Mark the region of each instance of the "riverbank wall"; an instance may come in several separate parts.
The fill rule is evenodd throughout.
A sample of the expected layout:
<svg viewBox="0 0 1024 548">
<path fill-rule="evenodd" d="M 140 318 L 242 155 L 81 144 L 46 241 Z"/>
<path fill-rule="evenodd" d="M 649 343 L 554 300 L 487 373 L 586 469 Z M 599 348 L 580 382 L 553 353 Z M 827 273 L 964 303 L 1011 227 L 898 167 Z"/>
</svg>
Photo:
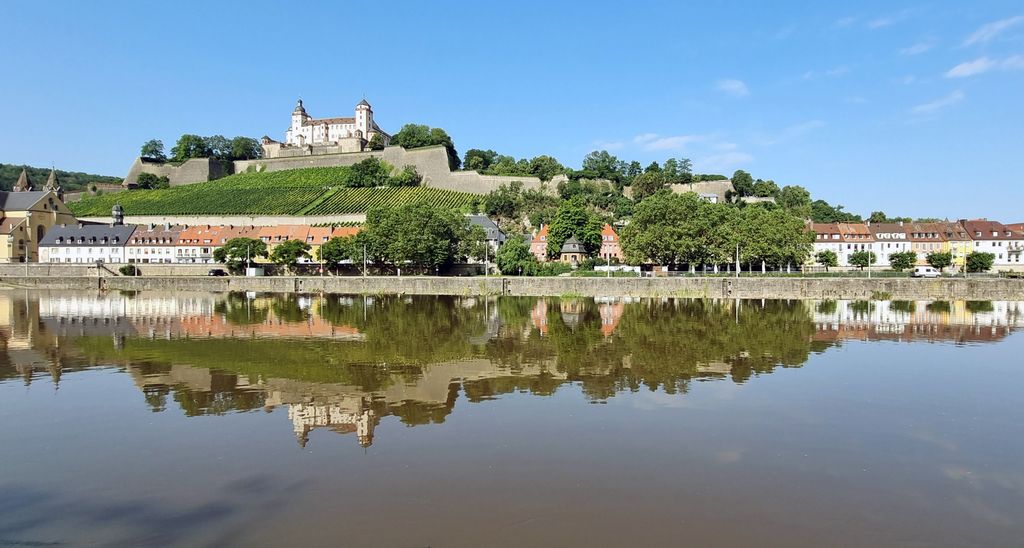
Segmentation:
<svg viewBox="0 0 1024 548">
<path fill-rule="evenodd" d="M 99 289 L 134 291 L 199 291 L 222 292 L 232 291 L 373 294 L 443 295 L 570 296 L 599 297 L 666 297 L 772 299 L 884 299 L 907 300 L 1024 300 L 1024 280 L 999 278 L 946 279 L 784 278 L 663 278 L 484 277 L 382 276 L 360 277 L 260 277 L 148 276 L 134 277 L 101 275 L 81 276 L 33 276 L 1 275 L 0 287 L 11 288 Z"/>
</svg>

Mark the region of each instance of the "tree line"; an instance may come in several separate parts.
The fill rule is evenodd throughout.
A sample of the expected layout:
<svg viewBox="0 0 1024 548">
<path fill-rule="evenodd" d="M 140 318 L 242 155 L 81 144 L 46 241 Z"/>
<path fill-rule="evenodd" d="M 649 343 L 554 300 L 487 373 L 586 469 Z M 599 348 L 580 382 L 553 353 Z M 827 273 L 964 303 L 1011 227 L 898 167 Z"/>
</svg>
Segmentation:
<svg viewBox="0 0 1024 548">
<path fill-rule="evenodd" d="M 193 134 L 182 134 L 172 148 L 170 158 L 165 154 L 163 141 L 156 139 L 150 139 L 143 144 L 140 150 L 140 156 L 146 159 L 159 162 L 181 162 L 194 158 L 211 158 L 228 161 L 254 159 L 262 158 L 262 146 L 258 140 L 250 137 L 239 136 L 229 139 L 221 135 L 205 137 Z"/>
</svg>

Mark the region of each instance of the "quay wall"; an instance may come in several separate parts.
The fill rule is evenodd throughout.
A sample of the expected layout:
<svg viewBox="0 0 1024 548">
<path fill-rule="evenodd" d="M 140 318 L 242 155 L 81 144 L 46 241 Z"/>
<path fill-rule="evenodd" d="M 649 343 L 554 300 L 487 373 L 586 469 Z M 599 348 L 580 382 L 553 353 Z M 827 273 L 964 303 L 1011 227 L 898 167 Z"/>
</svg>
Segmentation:
<svg viewBox="0 0 1024 548">
<path fill-rule="evenodd" d="M 130 290 L 191 291 L 322 292 L 360 294 L 405 294 L 545 296 L 670 297 L 768 299 L 846 299 L 967 300 L 1024 300 L 1024 280 L 999 278 L 952 279 L 773 278 L 558 278 L 393 276 L 257 277 L 210 277 L 199 275 L 178 275 L 127 277 L 96 271 L 94 266 L 88 275 L 26 276 L 0 267 L 0 284 L 4 287 Z"/>
</svg>

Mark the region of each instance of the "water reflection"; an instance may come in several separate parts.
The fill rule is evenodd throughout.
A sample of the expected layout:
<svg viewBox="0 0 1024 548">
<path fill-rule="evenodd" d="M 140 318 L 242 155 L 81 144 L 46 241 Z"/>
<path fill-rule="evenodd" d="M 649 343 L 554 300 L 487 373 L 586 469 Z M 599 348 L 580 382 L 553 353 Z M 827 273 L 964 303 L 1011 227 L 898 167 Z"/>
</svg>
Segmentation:
<svg viewBox="0 0 1024 548">
<path fill-rule="evenodd" d="M 850 340 L 994 342 L 1024 325 L 1024 302 L 751 301 L 667 299 L 638 300 L 310 295 L 10 291 L 0 293 L 0 382 L 17 378 L 28 384 L 47 376 L 58 388 L 62 375 L 86 368 L 119 367 L 128 373 L 153 412 L 176 408 L 190 416 L 285 408 L 298 444 L 305 446 L 316 428 L 351 436 L 368 447 L 382 418 L 393 416 L 409 426 L 443 422 L 453 411 L 460 395 L 472 403 L 519 391 L 546 397 L 569 383 L 579 386 L 592 403 L 602 403 L 623 391 L 659 390 L 682 399 L 693 382 L 713 380 L 743 383 L 781 367 L 800 367 L 809 357 Z"/>
</svg>

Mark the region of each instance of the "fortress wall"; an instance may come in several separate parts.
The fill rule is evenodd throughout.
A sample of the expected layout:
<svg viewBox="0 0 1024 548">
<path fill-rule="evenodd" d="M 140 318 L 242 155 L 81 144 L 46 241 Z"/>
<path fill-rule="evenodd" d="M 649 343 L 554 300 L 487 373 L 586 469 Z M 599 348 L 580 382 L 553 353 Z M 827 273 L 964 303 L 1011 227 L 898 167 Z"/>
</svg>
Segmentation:
<svg viewBox="0 0 1024 548">
<path fill-rule="evenodd" d="M 523 187 L 537 189 L 541 187 L 541 181 L 536 177 L 482 175 L 473 171 L 457 171 L 453 172 L 449 169 L 447 153 L 443 146 L 426 147 L 408 150 L 398 146 L 388 147 L 381 151 L 372 151 L 337 154 L 311 155 L 252 160 L 236 161 L 234 167 L 236 173 L 244 172 L 250 168 L 262 171 L 275 171 L 319 167 L 349 166 L 371 157 L 377 157 L 400 169 L 406 165 L 413 165 L 422 176 L 424 186 L 481 194 L 497 189 L 499 185 L 517 181 L 523 182 Z"/>
<path fill-rule="evenodd" d="M 210 158 L 196 158 L 190 159 L 179 165 L 168 163 L 161 163 L 147 162 L 138 157 L 123 180 L 129 183 L 136 183 L 140 173 L 150 173 L 155 175 L 168 177 L 172 186 L 211 181 L 222 177 L 227 174 L 221 162 Z"/>
<path fill-rule="evenodd" d="M 124 223 L 142 225 L 155 224 L 159 225 L 167 223 L 192 226 L 203 225 L 265 226 L 292 225 L 311 225 L 337 223 L 365 223 L 365 213 L 349 214 L 309 216 L 260 215 L 256 216 L 236 215 L 128 215 L 124 217 Z M 109 217 L 80 217 L 79 221 L 103 223 L 109 225 L 113 220 Z"/>
</svg>

